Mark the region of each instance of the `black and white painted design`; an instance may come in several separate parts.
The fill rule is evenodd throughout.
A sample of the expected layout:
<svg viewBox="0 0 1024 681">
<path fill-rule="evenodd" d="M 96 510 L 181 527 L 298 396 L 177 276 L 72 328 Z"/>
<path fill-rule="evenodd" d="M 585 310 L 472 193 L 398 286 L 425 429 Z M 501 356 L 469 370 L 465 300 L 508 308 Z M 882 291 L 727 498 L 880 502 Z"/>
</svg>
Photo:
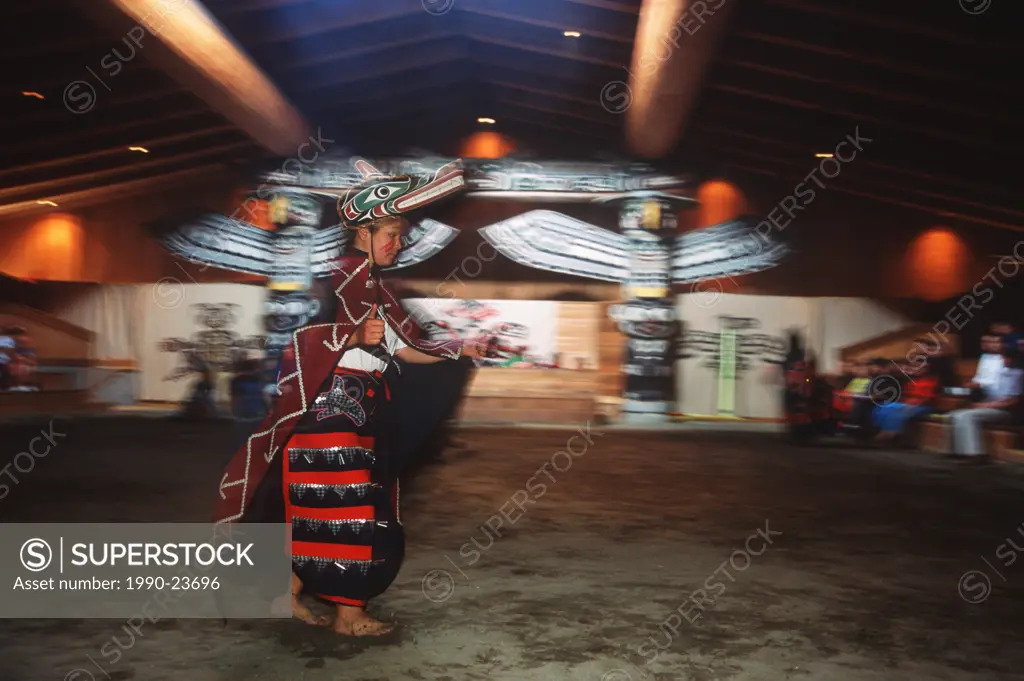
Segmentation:
<svg viewBox="0 0 1024 681">
<path fill-rule="evenodd" d="M 357 426 L 365 425 L 367 416 L 361 402 L 365 392 L 365 388 L 359 379 L 350 375 L 334 375 L 331 389 L 318 395 L 313 402 L 312 411 L 317 414 L 317 421 L 340 416 L 346 416 Z"/>
<path fill-rule="evenodd" d="M 676 348 L 676 359 L 700 358 L 702 367 L 717 371 L 722 363 L 720 356 L 722 333 L 727 330 L 735 332 L 736 351 L 735 368 L 737 375 L 746 372 L 759 363 L 768 364 L 781 364 L 785 358 L 788 348 L 788 340 L 784 337 L 761 333 L 749 333 L 761 328 L 761 320 L 745 317 L 719 316 L 720 329 L 716 331 L 698 330 L 687 330 L 680 336 Z"/>
<path fill-rule="evenodd" d="M 196 315 L 195 321 L 204 328 L 188 339 L 180 338 L 165 338 L 160 341 L 159 350 L 165 352 L 180 353 L 180 362 L 164 380 L 175 381 L 206 369 L 216 372 L 230 371 L 239 355 L 251 350 L 262 350 L 267 342 L 264 336 L 242 336 L 232 328 L 238 321 L 239 305 L 232 303 L 201 303 L 192 305 Z"/>
</svg>

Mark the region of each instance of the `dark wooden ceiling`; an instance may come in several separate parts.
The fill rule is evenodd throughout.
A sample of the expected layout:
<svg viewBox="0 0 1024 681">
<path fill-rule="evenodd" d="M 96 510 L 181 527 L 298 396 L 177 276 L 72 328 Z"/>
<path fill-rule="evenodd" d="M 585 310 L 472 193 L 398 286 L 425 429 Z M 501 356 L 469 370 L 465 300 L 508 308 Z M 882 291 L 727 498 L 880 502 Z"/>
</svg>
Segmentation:
<svg viewBox="0 0 1024 681">
<path fill-rule="evenodd" d="M 1024 102 L 1018 73 L 1024 53 L 1018 36 L 1023 7 L 1006 0 L 725 0 L 738 3 L 679 145 L 665 162 L 707 176 L 724 176 L 776 187 L 781 199 L 817 165 L 814 153 L 829 152 L 854 130 L 873 140 L 833 185 L 868 202 L 949 215 L 968 224 L 1024 228 L 1024 202 L 1016 185 L 1016 164 L 1024 158 Z M 544 157 L 623 153 L 624 116 L 602 108 L 600 93 L 607 82 L 626 81 L 641 0 L 207 0 L 206 7 L 316 128 L 339 145 L 364 153 L 387 153 L 415 146 L 453 154 L 458 141 L 478 128 L 477 116 L 495 117 L 496 127 Z M 121 36 L 83 29 L 89 19 L 69 12 L 56 22 L 65 0 L 38 0 L 20 5 L 12 24 L 21 27 L 5 44 L 4 157 L 6 168 L 53 162 L 49 166 L 6 174 L 3 179 L 26 183 L 117 169 L 101 182 L 127 174 L 159 172 L 253 153 L 246 137 L 145 62 L 145 48 L 102 87 L 89 78 L 115 46 L 128 53 Z M 62 100 L 63 88 L 77 79 L 93 83 L 98 104 L 86 114 L 70 114 Z M 146 157 L 118 151 L 133 143 L 150 147 Z M 21 90 L 44 92 L 46 101 L 20 96 Z M 562 36 L 565 29 L 580 31 L 580 39 Z"/>
<path fill-rule="evenodd" d="M 237 159 L 250 160 L 263 155 L 255 143 L 202 101 L 146 61 L 146 49 L 153 46 L 155 38 L 147 33 L 136 44 L 125 34 L 106 29 L 69 0 L 34 0 L 15 4 L 0 52 L 3 65 L 0 127 L 3 143 L 0 153 L 0 205 L 48 198 L 63 194 L 141 180 L 174 176 L 190 170 L 217 169 Z M 144 147 L 149 153 L 129 151 L 130 146 Z M 38 93 L 43 99 L 21 93 Z"/>
</svg>

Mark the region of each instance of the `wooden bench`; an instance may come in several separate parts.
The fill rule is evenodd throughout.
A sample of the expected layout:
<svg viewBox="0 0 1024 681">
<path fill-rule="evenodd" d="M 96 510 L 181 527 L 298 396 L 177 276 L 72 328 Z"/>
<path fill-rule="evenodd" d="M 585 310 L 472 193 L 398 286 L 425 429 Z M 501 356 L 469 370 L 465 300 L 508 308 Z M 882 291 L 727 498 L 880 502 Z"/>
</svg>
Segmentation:
<svg viewBox="0 0 1024 681">
<path fill-rule="evenodd" d="M 1024 452 L 1016 448 L 1019 438 L 1024 429 L 1019 426 L 1008 424 L 986 424 L 983 428 L 983 439 L 986 451 L 994 460 L 1024 462 Z M 918 438 L 919 447 L 923 450 L 942 453 L 949 453 L 950 428 L 948 414 L 939 414 L 927 417 L 919 423 Z"/>
</svg>

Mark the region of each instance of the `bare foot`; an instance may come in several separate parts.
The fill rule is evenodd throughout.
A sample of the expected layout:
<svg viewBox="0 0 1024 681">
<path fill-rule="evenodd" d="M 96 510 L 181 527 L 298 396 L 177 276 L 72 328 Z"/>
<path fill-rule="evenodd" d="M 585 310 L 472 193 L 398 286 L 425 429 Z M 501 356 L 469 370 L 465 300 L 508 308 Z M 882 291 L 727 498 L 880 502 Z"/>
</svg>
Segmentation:
<svg viewBox="0 0 1024 681">
<path fill-rule="evenodd" d="M 395 624 L 380 622 L 367 615 L 362 609 L 353 608 L 345 610 L 353 610 L 357 612 L 339 612 L 339 616 L 335 620 L 333 627 L 334 632 L 346 636 L 383 636 L 395 630 Z"/>
<path fill-rule="evenodd" d="M 292 612 L 292 605 L 293 597 L 289 594 L 284 594 L 277 597 L 270 603 L 270 613 L 276 617 L 284 617 L 291 616 Z"/>
<path fill-rule="evenodd" d="M 277 598 L 271 605 L 272 611 L 276 613 L 281 612 L 280 608 L 283 606 L 278 602 L 284 599 L 290 599 L 290 610 L 293 617 L 307 624 L 314 626 L 326 626 L 330 624 L 330 618 L 325 615 L 316 615 L 307 607 L 300 602 L 297 597 L 291 596 L 285 596 Z"/>
</svg>

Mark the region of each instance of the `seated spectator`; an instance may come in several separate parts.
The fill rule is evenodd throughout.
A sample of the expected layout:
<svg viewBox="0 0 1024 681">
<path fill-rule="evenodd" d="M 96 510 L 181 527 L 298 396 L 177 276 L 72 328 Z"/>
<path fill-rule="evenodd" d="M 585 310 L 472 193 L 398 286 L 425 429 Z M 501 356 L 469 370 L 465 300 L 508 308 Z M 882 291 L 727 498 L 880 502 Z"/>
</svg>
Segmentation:
<svg viewBox="0 0 1024 681">
<path fill-rule="evenodd" d="M 976 400 L 980 400 L 986 392 L 993 388 L 1004 367 L 1004 362 L 1001 350 L 1001 337 L 995 334 L 986 334 L 982 339 L 982 354 L 979 359 L 975 375 L 966 387 L 970 388 L 974 391 L 972 395 Z"/>
<path fill-rule="evenodd" d="M 990 328 L 992 333 L 1000 338 L 1000 342 L 1003 346 L 1008 347 L 1012 350 L 1018 351 L 1022 340 L 1024 340 L 1024 334 L 1016 330 L 1013 324 L 1002 322 L 992 324 Z"/>
<path fill-rule="evenodd" d="M 854 378 L 848 383 L 844 389 L 836 392 L 833 399 L 834 411 L 840 428 L 854 427 L 859 429 L 863 429 L 870 425 L 870 416 L 873 405 L 870 394 L 872 362 L 865 361 L 853 363 Z"/>
<path fill-rule="evenodd" d="M 16 342 L 9 330 L 0 328 L 0 391 L 8 390 L 11 386 L 13 382 L 12 371 L 12 366 L 16 349 Z"/>
<path fill-rule="evenodd" d="M 924 364 L 908 365 L 904 368 L 907 378 L 896 400 L 876 406 L 872 413 L 872 420 L 879 432 L 875 439 L 881 441 L 891 440 L 903 434 L 909 422 L 934 410 L 934 402 L 939 390 L 939 380 L 931 365 L 926 362 Z"/>
<path fill-rule="evenodd" d="M 949 416 L 951 427 L 951 451 L 954 456 L 966 457 L 973 462 L 982 463 L 987 460 L 981 436 L 981 428 L 984 423 L 994 423 L 1010 421 L 1016 411 L 1022 388 L 1022 372 L 1017 366 L 1018 353 L 1015 349 L 1003 345 L 1002 352 L 1004 366 L 992 388 L 986 391 L 984 401 L 974 404 L 969 408 L 951 412 Z"/>
<path fill-rule="evenodd" d="M 10 331 L 15 341 L 15 348 L 12 360 L 9 365 L 12 379 L 10 389 L 16 391 L 35 391 L 39 389 L 35 382 L 35 376 L 37 365 L 36 353 L 30 336 L 22 328 L 16 328 Z"/>
</svg>

